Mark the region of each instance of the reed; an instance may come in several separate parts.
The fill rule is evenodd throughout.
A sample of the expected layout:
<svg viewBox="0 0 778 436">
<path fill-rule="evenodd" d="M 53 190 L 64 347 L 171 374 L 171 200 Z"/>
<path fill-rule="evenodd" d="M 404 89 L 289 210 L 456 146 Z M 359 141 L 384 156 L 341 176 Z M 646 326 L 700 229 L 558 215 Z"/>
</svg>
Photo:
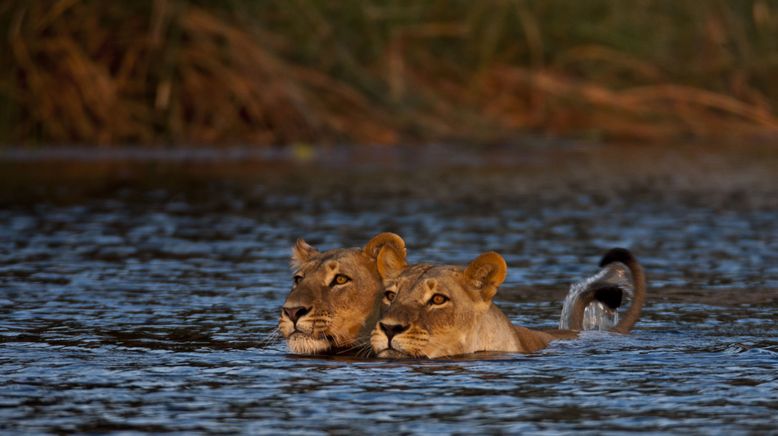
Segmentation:
<svg viewBox="0 0 778 436">
<path fill-rule="evenodd" d="M 611 139 L 666 140 L 676 138 L 778 134 L 778 3 L 765 0 L 646 0 L 631 2 L 591 0 L 584 2 L 562 0 L 442 1 L 235 1 L 155 0 L 132 2 L 109 2 L 94 0 L 11 0 L 0 5 L 0 28 L 4 37 L 0 47 L 0 142 L 7 144 L 61 143 L 194 145 L 198 144 L 381 143 L 447 141 L 475 143 L 503 141 L 528 133 Z"/>
</svg>

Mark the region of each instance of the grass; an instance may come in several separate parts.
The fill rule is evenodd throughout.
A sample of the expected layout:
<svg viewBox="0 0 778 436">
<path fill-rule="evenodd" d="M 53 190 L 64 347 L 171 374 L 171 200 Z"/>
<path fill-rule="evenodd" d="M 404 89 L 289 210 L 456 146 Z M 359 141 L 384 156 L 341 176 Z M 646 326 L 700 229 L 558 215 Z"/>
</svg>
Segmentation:
<svg viewBox="0 0 778 436">
<path fill-rule="evenodd" d="M 640 0 L 628 2 L 603 0 L 429 1 L 232 1 L 158 0 L 119 3 L 94 0 L 13 0 L 0 5 L 0 28 L 5 36 L 0 46 L 0 142 L 7 144 L 69 143 L 111 144 L 199 144 L 382 143 L 448 141 L 475 143 L 506 141 L 528 133 L 619 140 L 656 141 L 691 137 L 712 138 L 778 134 L 778 2 L 763 0 Z"/>
</svg>

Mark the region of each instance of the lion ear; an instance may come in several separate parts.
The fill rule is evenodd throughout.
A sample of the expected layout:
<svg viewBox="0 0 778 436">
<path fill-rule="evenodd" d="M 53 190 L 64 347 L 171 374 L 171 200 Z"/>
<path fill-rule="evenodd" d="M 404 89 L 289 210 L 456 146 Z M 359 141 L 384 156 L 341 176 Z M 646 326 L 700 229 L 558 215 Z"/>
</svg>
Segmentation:
<svg viewBox="0 0 778 436">
<path fill-rule="evenodd" d="M 497 288 L 504 282 L 507 272 L 507 264 L 501 255 L 495 252 L 488 252 L 480 255 L 467 266 L 464 275 L 469 284 L 479 291 L 484 301 L 491 301 L 497 291 Z"/>
<path fill-rule="evenodd" d="M 301 268 L 303 264 L 310 260 L 314 256 L 319 253 L 316 249 L 307 243 L 300 237 L 292 248 L 292 254 L 290 262 L 291 267 L 296 270 Z"/>
<path fill-rule="evenodd" d="M 384 280 L 394 278 L 403 272 L 407 266 L 405 246 L 399 247 L 396 244 L 390 243 L 382 246 L 377 256 L 376 264 L 379 275 Z"/>
<path fill-rule="evenodd" d="M 365 254 L 372 258 L 376 259 L 376 263 L 379 274 L 382 279 L 392 278 L 397 276 L 404 270 L 407 265 L 406 258 L 407 257 L 405 243 L 403 239 L 398 235 L 390 232 L 385 232 L 377 235 L 370 240 L 365 246 L 363 250 Z"/>
<path fill-rule="evenodd" d="M 375 236 L 367 243 L 363 249 L 364 253 L 373 259 L 377 259 L 382 248 L 387 245 L 392 245 L 397 252 L 401 254 L 404 259 L 406 256 L 405 242 L 399 235 L 389 232 L 384 232 Z"/>
</svg>

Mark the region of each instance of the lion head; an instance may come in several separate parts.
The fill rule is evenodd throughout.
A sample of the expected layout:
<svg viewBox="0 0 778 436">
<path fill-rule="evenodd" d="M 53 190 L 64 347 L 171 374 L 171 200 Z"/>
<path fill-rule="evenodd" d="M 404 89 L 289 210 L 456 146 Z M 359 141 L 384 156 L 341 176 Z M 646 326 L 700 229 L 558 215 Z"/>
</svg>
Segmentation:
<svg viewBox="0 0 778 436">
<path fill-rule="evenodd" d="M 432 358 L 470 353 L 490 348 L 491 344 L 515 340 L 510 323 L 498 309 L 493 310 L 492 301 L 498 287 L 506 278 L 507 266 L 500 254 L 492 252 L 482 254 L 466 267 L 424 265 L 406 266 L 403 253 L 387 246 L 380 251 L 377 261 L 378 270 L 384 280 L 385 288 L 380 319 L 371 333 L 371 346 L 378 357 L 421 357 Z M 483 328 L 494 323 L 495 329 Z"/>
<path fill-rule="evenodd" d="M 392 233 L 381 233 L 373 238 L 362 248 L 336 249 L 320 252 L 300 238 L 292 249 L 291 265 L 294 272 L 294 283 L 291 291 L 282 307 L 279 328 L 292 352 L 304 354 L 315 354 L 342 351 L 356 346 L 360 338 L 365 338 L 377 319 L 383 289 L 382 282 L 377 270 L 376 259 L 382 247 L 391 246 L 393 252 L 401 253 L 405 258 L 405 243 L 401 237 Z"/>
</svg>

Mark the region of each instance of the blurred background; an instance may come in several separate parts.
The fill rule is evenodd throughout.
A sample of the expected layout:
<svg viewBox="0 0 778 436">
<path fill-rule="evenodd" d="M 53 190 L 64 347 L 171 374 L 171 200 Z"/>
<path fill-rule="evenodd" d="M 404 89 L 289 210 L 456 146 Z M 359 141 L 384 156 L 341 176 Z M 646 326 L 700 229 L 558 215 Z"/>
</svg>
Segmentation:
<svg viewBox="0 0 778 436">
<path fill-rule="evenodd" d="M 123 2 L 88 0 L 6 0 L 0 7 L 0 144 L 189 145 L 330 143 L 379 144 L 444 142 L 487 143 L 504 142 L 526 134 L 606 140 L 650 141 L 692 138 L 772 137 L 778 130 L 778 2 L 766 0 L 531 1 L 527 0 L 478 2 L 464 1 L 238 1 L 156 0 Z"/>
</svg>

